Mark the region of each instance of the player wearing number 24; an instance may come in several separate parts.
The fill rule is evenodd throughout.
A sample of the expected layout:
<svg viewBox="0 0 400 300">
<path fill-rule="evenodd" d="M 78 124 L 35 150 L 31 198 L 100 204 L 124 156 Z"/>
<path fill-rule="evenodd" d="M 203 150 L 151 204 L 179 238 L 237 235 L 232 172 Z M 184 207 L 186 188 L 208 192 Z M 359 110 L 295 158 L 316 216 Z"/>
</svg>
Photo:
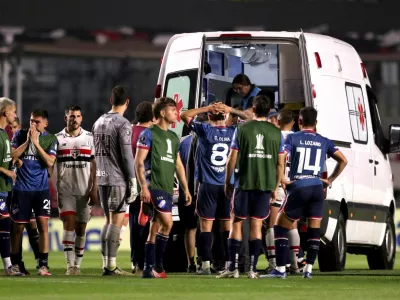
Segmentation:
<svg viewBox="0 0 400 300">
<path fill-rule="evenodd" d="M 228 251 L 227 243 L 230 229 L 230 199 L 224 194 L 224 184 L 226 168 L 226 164 L 233 135 L 236 128 L 235 126 L 226 127 L 225 124 L 227 114 L 231 113 L 235 114 L 244 119 L 247 119 L 247 115 L 220 102 L 215 102 L 206 107 L 189 110 L 181 113 L 181 117 L 185 124 L 191 128 L 198 136 L 198 151 L 196 165 L 198 172 L 199 191 L 196 211 L 200 218 L 201 242 L 199 243 L 202 250 L 202 268 L 198 274 L 207 275 L 211 274 L 210 265 L 211 258 L 212 232 L 213 221 L 217 218 L 220 220 L 220 226 L 223 231 L 224 250 L 226 254 Z M 198 122 L 194 120 L 194 117 L 202 113 L 208 113 L 209 122 Z"/>
</svg>

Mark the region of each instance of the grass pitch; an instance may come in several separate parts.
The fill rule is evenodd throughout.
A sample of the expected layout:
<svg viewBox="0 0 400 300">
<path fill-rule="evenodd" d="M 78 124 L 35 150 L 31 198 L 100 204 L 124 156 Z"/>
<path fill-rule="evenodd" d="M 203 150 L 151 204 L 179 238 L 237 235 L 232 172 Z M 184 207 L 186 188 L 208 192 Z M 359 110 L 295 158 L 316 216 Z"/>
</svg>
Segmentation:
<svg viewBox="0 0 400 300">
<path fill-rule="evenodd" d="M 398 299 L 400 291 L 400 263 L 396 263 L 394 271 L 369 271 L 365 256 L 347 255 L 346 271 L 338 273 L 320 273 L 316 270 L 311 280 L 305 280 L 298 276 L 290 276 L 287 280 L 277 279 L 269 279 L 249 280 L 244 273 L 240 279 L 215 279 L 215 276 L 202 276 L 183 274 L 169 274 L 169 279 L 141 279 L 138 275 L 127 277 L 101 277 L 101 257 L 99 252 L 86 252 L 84 258 L 82 266 L 82 276 L 65 276 L 65 264 L 63 252 L 52 252 L 49 257 L 52 277 L 40 277 L 35 275 L 35 264 L 32 253 L 24 253 L 24 260 L 27 268 L 33 275 L 26 277 L 13 278 L 2 276 L 0 282 L 0 299 L 19 299 L 23 300 L 48 299 L 83 299 L 87 300 L 116 299 L 206 299 L 267 299 L 323 299 Z M 127 271 L 130 271 L 129 252 L 120 252 L 118 260 L 119 266 Z M 266 261 L 260 256 L 259 268 L 266 268 Z"/>
</svg>

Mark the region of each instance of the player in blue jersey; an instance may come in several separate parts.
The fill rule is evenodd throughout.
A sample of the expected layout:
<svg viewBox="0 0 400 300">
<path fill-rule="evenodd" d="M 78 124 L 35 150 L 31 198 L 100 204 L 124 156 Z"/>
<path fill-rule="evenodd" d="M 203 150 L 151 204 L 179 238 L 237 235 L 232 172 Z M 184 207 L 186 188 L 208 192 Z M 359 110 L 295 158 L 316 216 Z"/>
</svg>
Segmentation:
<svg viewBox="0 0 400 300">
<path fill-rule="evenodd" d="M 333 182 L 341 173 L 344 169 L 347 163 L 346 158 L 330 140 L 318 134 L 314 130 L 317 123 L 317 111 L 311 107 L 306 107 L 301 110 L 299 116 L 299 124 L 301 131 L 288 135 L 285 142 L 285 152 L 290 155 L 291 163 L 289 175 L 290 181 L 286 182 L 286 186 L 288 194 L 287 202 L 278 218 L 277 223 L 274 228 L 275 237 L 276 259 L 277 267 L 267 276 L 274 278 L 286 278 L 285 255 L 288 245 L 288 230 L 290 230 L 293 222 L 303 217 L 308 218 L 308 248 L 306 260 L 307 264 L 304 269 L 303 274 L 303 278 L 311 278 L 312 268 L 319 250 L 320 238 L 320 225 L 322 217 L 323 204 L 324 200 L 324 186 L 331 186 Z M 332 174 L 326 179 L 322 179 L 322 175 L 327 154 L 338 162 Z"/>
<path fill-rule="evenodd" d="M 45 110 L 36 110 L 31 113 L 30 122 L 30 128 L 27 130 L 22 129 L 16 132 L 12 141 L 12 158 L 22 158 L 23 163 L 22 167 L 17 170 L 17 179 L 14 186 L 11 204 L 11 216 L 14 222 L 12 238 L 11 255 L 12 264 L 16 267 L 20 265 L 22 258 L 21 248 L 22 234 L 25 226 L 30 220 L 32 208 L 35 214 L 39 231 L 39 267 L 38 274 L 41 276 L 47 276 L 51 275 L 48 269 L 48 254 L 49 246 L 48 223 L 51 208 L 50 197 L 48 168 L 52 168 L 56 159 L 57 145 L 57 140 L 56 136 L 47 132 L 45 128 L 48 126 L 48 112 Z"/>
<path fill-rule="evenodd" d="M 235 114 L 244 119 L 247 118 L 246 114 L 223 104 L 214 102 L 208 106 L 196 109 L 189 110 L 181 113 L 182 120 L 196 133 L 198 137 L 197 170 L 198 174 L 199 188 L 196 211 L 200 218 L 200 244 L 202 256 L 202 267 L 199 271 L 199 274 L 207 275 L 211 274 L 210 262 L 212 258 L 211 250 L 212 244 L 212 230 L 213 222 L 216 217 L 220 219 L 225 253 L 228 252 L 227 244 L 230 228 L 230 199 L 226 197 L 224 190 L 226 163 L 235 129 L 235 126 L 225 127 L 225 118 L 227 113 Z M 209 123 L 203 122 L 196 122 L 193 118 L 197 115 L 203 113 L 208 113 Z"/>
</svg>

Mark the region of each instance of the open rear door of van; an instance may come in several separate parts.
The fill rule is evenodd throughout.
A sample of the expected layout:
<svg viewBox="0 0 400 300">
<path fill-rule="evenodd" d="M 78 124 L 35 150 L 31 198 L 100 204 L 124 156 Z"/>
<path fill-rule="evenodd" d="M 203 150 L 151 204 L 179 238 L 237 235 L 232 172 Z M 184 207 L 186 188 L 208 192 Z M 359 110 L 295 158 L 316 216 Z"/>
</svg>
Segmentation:
<svg viewBox="0 0 400 300">
<path fill-rule="evenodd" d="M 301 60 L 301 64 L 303 76 L 304 92 L 304 94 L 306 106 L 313 106 L 312 85 L 311 80 L 310 69 L 307 52 L 306 41 L 304 33 L 301 31 L 299 38 L 299 45 Z"/>
<path fill-rule="evenodd" d="M 182 132 L 184 127 L 179 115 L 181 111 L 194 108 L 198 106 L 201 90 L 201 85 L 203 73 L 203 69 L 205 37 L 204 33 L 192 33 L 174 36 L 170 41 L 165 52 L 162 65 L 160 72 L 159 84 L 162 84 L 161 90 L 164 97 L 169 97 L 177 101 L 178 119 L 177 123 L 172 125 L 171 128 L 179 137 L 186 134 L 186 132 Z"/>
</svg>

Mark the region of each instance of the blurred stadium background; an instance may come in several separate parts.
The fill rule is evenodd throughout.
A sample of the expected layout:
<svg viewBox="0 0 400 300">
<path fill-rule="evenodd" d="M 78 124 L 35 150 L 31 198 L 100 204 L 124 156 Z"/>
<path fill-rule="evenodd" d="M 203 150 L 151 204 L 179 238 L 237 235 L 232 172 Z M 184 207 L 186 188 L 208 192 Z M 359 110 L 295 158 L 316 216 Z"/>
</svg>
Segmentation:
<svg viewBox="0 0 400 300">
<path fill-rule="evenodd" d="M 108 98 L 112 87 L 117 84 L 127 84 L 131 89 L 133 105 L 126 117 L 133 119 L 134 108 L 142 101 L 152 101 L 164 47 L 174 33 L 198 31 L 233 30 L 272 30 L 303 31 L 330 35 L 352 44 L 360 54 L 368 72 L 372 85 L 378 96 L 381 117 L 384 128 L 393 123 L 400 123 L 400 81 L 399 77 L 400 45 L 400 25 L 394 1 L 382 0 L 175 0 L 168 1 L 158 0 L 137 1 L 121 0 L 87 0 L 83 1 L 19 0 L 10 1 L 0 0 L 0 94 L 16 100 L 18 104 L 18 115 L 26 127 L 30 110 L 39 107 L 47 109 L 50 115 L 49 132 L 59 132 L 64 125 L 63 110 L 67 104 L 78 103 L 84 110 L 84 127 L 89 129 L 98 116 L 109 109 Z M 89 225 L 88 249 L 99 248 L 98 234 L 103 220 L 94 218 Z M 58 219 L 53 219 L 50 231 L 52 235 L 52 250 L 58 250 L 61 245 L 62 226 Z M 396 189 L 397 204 L 400 208 L 400 156 L 391 157 Z M 398 250 L 400 246 L 400 210 L 396 221 Z M 53 211 L 57 215 L 56 196 L 53 192 Z M 128 238 L 124 238 L 122 249 L 128 249 Z M 94 208 L 93 215 L 101 215 L 101 208 Z"/>
</svg>

